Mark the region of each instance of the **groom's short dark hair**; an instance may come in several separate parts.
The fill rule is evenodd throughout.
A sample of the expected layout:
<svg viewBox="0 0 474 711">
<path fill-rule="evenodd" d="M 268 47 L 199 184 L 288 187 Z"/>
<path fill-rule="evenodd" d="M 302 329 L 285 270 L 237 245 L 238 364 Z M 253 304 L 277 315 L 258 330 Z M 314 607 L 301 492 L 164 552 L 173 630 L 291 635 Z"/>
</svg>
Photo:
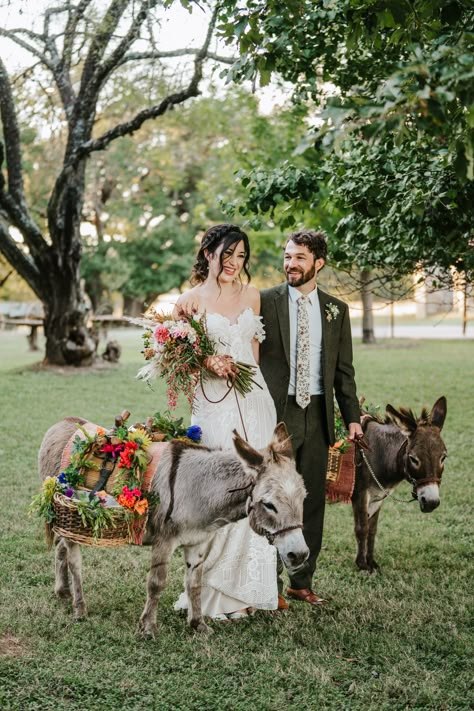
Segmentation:
<svg viewBox="0 0 474 711">
<path fill-rule="evenodd" d="M 317 231 L 309 230 L 300 230 L 289 235 L 285 245 L 290 241 L 292 241 L 296 244 L 305 246 L 313 255 L 315 259 L 323 258 L 326 262 L 327 256 L 327 235 L 321 230 Z"/>
</svg>

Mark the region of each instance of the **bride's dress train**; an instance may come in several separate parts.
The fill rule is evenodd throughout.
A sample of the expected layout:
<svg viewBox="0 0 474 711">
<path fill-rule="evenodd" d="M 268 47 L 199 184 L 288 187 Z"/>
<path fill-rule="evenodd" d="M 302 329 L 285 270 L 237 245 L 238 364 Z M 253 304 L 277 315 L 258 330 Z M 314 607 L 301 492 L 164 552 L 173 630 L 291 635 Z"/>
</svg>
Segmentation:
<svg viewBox="0 0 474 711">
<path fill-rule="evenodd" d="M 209 554 L 204 564 L 201 601 L 203 614 L 211 617 L 249 607 L 264 609 L 276 609 L 278 596 L 276 572 L 276 549 L 250 529 L 247 518 L 218 529 L 212 541 Z M 273 401 L 259 369 L 255 377 L 261 388 L 256 387 L 244 398 L 236 394 L 235 389 L 219 403 L 208 402 L 220 400 L 228 389 L 225 381 L 220 378 L 209 377 L 204 382 L 204 391 L 198 384 L 192 423 L 200 425 L 203 431 L 202 445 L 233 449 L 232 432 L 235 428 L 253 447 L 260 449 L 268 445 L 271 440 L 276 423 L 276 414 Z M 237 361 L 255 364 L 252 348 L 252 341 L 254 337 L 261 341 L 265 337 L 261 319 L 249 308 L 242 312 L 235 323 L 231 323 L 228 318 L 216 313 L 207 313 L 207 323 L 209 334 L 218 345 L 218 354 L 230 355 Z M 186 593 L 182 593 L 175 606 L 178 610 L 187 607 Z"/>
</svg>

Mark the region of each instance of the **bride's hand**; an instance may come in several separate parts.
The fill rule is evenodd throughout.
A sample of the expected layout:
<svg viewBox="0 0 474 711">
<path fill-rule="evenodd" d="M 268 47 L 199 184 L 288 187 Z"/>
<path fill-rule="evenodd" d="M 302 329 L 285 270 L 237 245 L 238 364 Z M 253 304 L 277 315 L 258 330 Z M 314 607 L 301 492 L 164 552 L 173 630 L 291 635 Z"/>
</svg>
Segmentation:
<svg viewBox="0 0 474 711">
<path fill-rule="evenodd" d="M 239 371 L 231 356 L 225 355 L 213 355 L 208 357 L 202 362 L 205 368 L 219 377 L 226 378 L 234 380 Z"/>
</svg>

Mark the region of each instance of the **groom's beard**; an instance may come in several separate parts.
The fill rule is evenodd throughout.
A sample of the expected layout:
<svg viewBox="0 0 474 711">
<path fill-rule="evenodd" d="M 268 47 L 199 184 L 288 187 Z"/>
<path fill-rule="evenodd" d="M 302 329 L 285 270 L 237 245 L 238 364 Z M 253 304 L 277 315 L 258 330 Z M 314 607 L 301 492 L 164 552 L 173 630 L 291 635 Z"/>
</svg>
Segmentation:
<svg viewBox="0 0 474 711">
<path fill-rule="evenodd" d="M 315 275 L 316 271 L 314 263 L 313 265 L 309 270 L 305 271 L 299 268 L 293 268 L 290 270 L 286 271 L 286 276 L 288 284 L 294 287 L 299 287 L 311 280 Z"/>
</svg>

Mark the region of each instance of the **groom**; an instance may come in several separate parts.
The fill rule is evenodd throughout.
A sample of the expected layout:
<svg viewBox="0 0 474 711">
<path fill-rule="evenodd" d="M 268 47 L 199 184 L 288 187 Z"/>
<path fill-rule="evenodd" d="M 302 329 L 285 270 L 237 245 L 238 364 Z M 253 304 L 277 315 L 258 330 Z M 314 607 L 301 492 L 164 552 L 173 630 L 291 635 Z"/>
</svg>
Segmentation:
<svg viewBox="0 0 474 711">
<path fill-rule="evenodd" d="M 352 439 L 362 435 L 352 360 L 352 342 L 348 308 L 345 303 L 316 288 L 317 274 L 325 264 L 327 253 L 325 234 L 319 231 L 304 230 L 290 234 L 284 249 L 284 270 L 287 282 L 261 292 L 261 313 L 264 322 L 266 337 L 260 348 L 260 366 L 276 407 L 278 421 L 284 421 L 291 436 L 297 469 L 303 477 L 308 494 L 304 506 L 304 534 L 310 553 L 308 560 L 296 574 L 290 576 L 290 586 L 287 590 L 288 597 L 314 605 L 325 602 L 312 591 L 312 580 L 321 547 L 325 504 L 326 471 L 329 445 L 334 443 L 334 394 Z M 283 583 L 279 576 L 279 609 L 287 609 L 288 605 L 281 594 Z M 280 562 L 279 573 L 283 570 Z"/>
</svg>

